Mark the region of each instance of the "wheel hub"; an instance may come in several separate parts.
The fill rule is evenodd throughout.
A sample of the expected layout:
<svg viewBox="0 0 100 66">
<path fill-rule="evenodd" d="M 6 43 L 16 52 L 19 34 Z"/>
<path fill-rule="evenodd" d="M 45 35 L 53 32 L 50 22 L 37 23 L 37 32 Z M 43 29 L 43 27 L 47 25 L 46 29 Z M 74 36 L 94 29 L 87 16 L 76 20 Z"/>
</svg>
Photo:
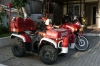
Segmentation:
<svg viewBox="0 0 100 66">
<path fill-rule="evenodd" d="M 16 46 L 14 49 L 16 53 L 19 51 L 19 48 Z"/>
<path fill-rule="evenodd" d="M 80 44 L 80 46 L 84 46 L 85 45 L 85 41 L 81 39 L 80 40 L 79 46 Z"/>
<path fill-rule="evenodd" d="M 50 53 L 49 52 L 45 52 L 44 55 L 45 58 L 50 58 Z"/>
</svg>

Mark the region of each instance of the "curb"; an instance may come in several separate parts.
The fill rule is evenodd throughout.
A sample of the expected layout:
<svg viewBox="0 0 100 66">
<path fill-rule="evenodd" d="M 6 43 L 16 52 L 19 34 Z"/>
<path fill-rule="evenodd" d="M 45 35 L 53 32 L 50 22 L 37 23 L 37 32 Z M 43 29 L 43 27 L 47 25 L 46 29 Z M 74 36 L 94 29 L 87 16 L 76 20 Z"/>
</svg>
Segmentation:
<svg viewBox="0 0 100 66">
<path fill-rule="evenodd" d="M 7 45 L 12 45 L 15 41 L 15 39 L 11 39 L 10 36 L 8 37 L 0 38 L 0 47 L 9 46 Z"/>
<path fill-rule="evenodd" d="M 0 66 L 6 66 L 8 65 L 0 64 Z"/>
<path fill-rule="evenodd" d="M 100 36 L 100 34 L 92 33 L 84 33 L 85 36 Z"/>
</svg>

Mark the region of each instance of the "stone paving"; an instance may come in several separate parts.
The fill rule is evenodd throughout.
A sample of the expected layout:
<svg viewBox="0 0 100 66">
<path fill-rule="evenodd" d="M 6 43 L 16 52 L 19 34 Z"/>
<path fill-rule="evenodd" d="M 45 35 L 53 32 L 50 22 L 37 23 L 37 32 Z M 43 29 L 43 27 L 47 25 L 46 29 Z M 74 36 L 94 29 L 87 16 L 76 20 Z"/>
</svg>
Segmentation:
<svg viewBox="0 0 100 66">
<path fill-rule="evenodd" d="M 94 37 L 96 36 L 92 37 L 94 36 L 90 37 L 92 36 L 87 36 L 87 37 L 89 41 L 89 45 L 90 43 L 89 49 L 87 51 L 83 51 L 81 52 L 74 49 L 72 50 L 73 49 L 69 49 L 69 52 L 64 56 L 58 56 L 58 59 L 56 63 L 50 66 L 99 66 L 100 66 L 100 37 Z M 11 46 L 8 46 L 0 48 L 0 64 L 3 64 L 9 66 L 48 66 L 50 65 L 47 65 L 41 62 L 40 58 L 39 57 L 39 56 L 32 55 L 28 55 L 24 57 L 19 58 L 14 56 L 12 53 L 11 48 Z"/>
</svg>

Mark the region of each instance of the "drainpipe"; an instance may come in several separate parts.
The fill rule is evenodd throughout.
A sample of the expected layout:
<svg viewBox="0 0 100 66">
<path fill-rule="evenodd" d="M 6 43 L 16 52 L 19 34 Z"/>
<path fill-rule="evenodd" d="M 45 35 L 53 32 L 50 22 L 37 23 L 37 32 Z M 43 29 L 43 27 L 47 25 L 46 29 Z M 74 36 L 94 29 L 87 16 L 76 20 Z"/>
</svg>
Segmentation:
<svg viewBox="0 0 100 66">
<path fill-rule="evenodd" d="M 98 0 L 98 9 L 96 15 L 96 22 L 97 28 L 100 28 L 100 0 Z"/>
</svg>

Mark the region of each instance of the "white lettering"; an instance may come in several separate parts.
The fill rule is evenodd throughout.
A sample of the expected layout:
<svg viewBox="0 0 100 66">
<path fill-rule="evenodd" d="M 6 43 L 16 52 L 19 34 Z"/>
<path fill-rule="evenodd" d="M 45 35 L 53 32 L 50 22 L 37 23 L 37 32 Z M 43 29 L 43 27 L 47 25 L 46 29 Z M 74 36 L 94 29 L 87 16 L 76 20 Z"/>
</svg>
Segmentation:
<svg viewBox="0 0 100 66">
<path fill-rule="evenodd" d="M 62 34 L 61 32 L 61 37 L 67 36 L 68 34 L 68 32 L 63 32 Z"/>
<path fill-rule="evenodd" d="M 49 33 L 48 31 L 47 35 L 52 37 L 56 37 L 57 36 L 53 33 Z"/>
</svg>

